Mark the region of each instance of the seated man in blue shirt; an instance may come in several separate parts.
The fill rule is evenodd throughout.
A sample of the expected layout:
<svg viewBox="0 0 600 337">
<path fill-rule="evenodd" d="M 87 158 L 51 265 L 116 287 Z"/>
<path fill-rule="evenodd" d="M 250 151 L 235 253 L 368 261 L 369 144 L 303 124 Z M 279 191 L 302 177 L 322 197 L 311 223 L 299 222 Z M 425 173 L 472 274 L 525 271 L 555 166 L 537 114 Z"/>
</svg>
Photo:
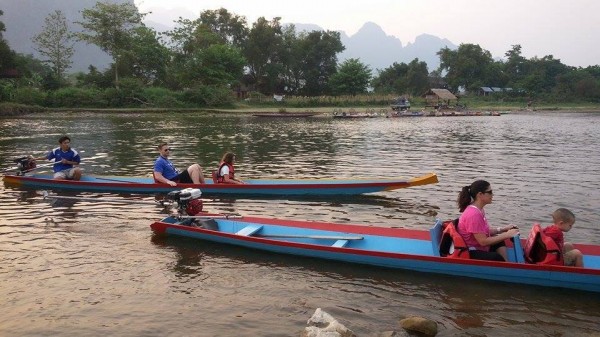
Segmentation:
<svg viewBox="0 0 600 337">
<path fill-rule="evenodd" d="M 34 160 L 41 160 L 45 159 L 50 160 L 54 159 L 55 163 L 53 167 L 54 175 L 54 179 L 61 180 L 80 180 L 82 174 L 82 170 L 78 166 L 81 160 L 78 152 L 74 149 L 70 147 L 70 138 L 67 136 L 63 136 L 58 141 L 60 146 L 51 150 L 45 157 L 38 158 L 34 158 Z"/>
<path fill-rule="evenodd" d="M 167 143 L 163 143 L 158 146 L 159 156 L 155 162 L 154 167 L 154 171 L 153 173 L 155 182 L 168 184 L 171 186 L 175 186 L 179 183 L 183 183 L 204 184 L 205 182 L 202 171 L 202 169 L 199 164 L 193 164 L 181 173 L 177 170 L 172 162 L 168 158 L 170 154 L 170 149 Z"/>
</svg>

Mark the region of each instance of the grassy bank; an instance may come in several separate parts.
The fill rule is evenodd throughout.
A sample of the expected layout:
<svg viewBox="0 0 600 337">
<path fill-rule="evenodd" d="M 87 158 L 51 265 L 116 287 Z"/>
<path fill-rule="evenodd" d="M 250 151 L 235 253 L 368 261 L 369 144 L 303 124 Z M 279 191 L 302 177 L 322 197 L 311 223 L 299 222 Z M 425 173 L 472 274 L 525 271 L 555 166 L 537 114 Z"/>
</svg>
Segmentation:
<svg viewBox="0 0 600 337">
<path fill-rule="evenodd" d="M 174 112 L 189 113 L 209 113 L 213 114 L 226 113 L 236 113 L 277 112 L 281 113 L 290 112 L 313 112 L 327 114 L 331 114 L 334 110 L 363 112 L 367 111 L 382 112 L 391 110 L 389 105 L 379 102 L 375 104 L 365 104 L 365 102 L 355 104 L 348 102 L 344 105 L 306 107 L 287 102 L 255 102 L 237 102 L 233 107 L 221 108 L 47 108 L 35 105 L 28 105 L 4 102 L 0 103 L 0 116 L 12 116 L 59 112 L 82 113 L 166 113 Z M 536 102 L 530 107 L 518 102 L 494 102 L 475 100 L 461 99 L 460 104 L 465 104 L 468 111 L 525 111 L 529 110 L 538 111 L 589 111 L 600 112 L 600 104 L 571 102 L 553 103 Z M 411 110 L 422 110 L 431 111 L 430 107 L 426 108 L 424 102 L 414 100 L 411 104 Z"/>
</svg>

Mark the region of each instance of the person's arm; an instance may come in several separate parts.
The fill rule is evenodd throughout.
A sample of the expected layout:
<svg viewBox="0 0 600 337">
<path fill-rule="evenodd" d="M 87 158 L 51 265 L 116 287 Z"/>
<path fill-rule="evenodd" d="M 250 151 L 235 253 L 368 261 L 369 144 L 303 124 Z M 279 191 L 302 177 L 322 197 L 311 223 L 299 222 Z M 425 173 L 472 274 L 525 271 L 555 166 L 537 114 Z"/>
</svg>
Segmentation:
<svg viewBox="0 0 600 337">
<path fill-rule="evenodd" d="M 473 233 L 473 236 L 481 246 L 490 246 L 511 238 L 518 234 L 519 230 L 513 228 L 503 233 L 493 236 L 488 237 L 485 233 Z"/>
<path fill-rule="evenodd" d="M 64 158 L 60 160 L 62 164 L 73 165 L 79 165 L 79 161 L 71 160 L 71 161 Z"/>
<path fill-rule="evenodd" d="M 497 235 L 506 232 L 511 229 L 517 229 L 519 228 L 515 225 L 511 225 L 513 224 L 502 227 L 497 227 L 496 229 L 492 229 L 490 234 L 495 235 Z"/>
<path fill-rule="evenodd" d="M 176 182 L 169 180 L 163 176 L 161 172 L 157 171 L 154 171 L 153 174 L 154 174 L 154 178 L 157 182 L 161 183 L 168 184 L 171 186 L 176 186 L 177 184 Z"/>
<path fill-rule="evenodd" d="M 227 174 L 223 176 L 224 180 L 225 183 L 232 184 L 244 184 L 241 180 L 235 179 L 231 179 L 229 176 L 229 174 Z"/>
<path fill-rule="evenodd" d="M 45 156 L 41 157 L 34 157 L 30 155 L 29 158 L 35 162 L 35 161 L 42 160 L 49 160 L 47 161 L 54 159 L 54 157 L 52 151 L 48 151 Z"/>
</svg>

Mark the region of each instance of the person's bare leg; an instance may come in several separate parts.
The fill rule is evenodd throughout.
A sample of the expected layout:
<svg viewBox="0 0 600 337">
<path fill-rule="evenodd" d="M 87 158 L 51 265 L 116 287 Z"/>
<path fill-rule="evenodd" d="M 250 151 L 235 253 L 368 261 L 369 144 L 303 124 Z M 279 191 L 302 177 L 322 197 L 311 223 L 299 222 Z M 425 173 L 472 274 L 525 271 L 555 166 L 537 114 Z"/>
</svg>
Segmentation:
<svg viewBox="0 0 600 337">
<path fill-rule="evenodd" d="M 73 176 L 73 180 L 78 181 L 81 179 L 82 174 L 82 170 L 79 168 L 75 168 L 74 171 Z"/>
<path fill-rule="evenodd" d="M 205 182 L 202 170 L 199 164 L 193 164 L 188 168 L 188 172 L 194 184 L 204 184 Z"/>
<path fill-rule="evenodd" d="M 507 250 L 505 246 L 501 247 L 500 247 L 495 251 L 503 257 L 505 261 L 508 261 L 507 252 Z"/>
</svg>

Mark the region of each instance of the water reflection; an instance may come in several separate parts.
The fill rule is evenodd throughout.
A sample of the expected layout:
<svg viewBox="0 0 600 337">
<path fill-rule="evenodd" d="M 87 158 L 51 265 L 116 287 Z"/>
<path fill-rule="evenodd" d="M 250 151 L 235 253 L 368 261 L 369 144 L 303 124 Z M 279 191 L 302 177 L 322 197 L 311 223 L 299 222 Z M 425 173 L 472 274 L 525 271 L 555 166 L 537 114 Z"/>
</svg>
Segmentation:
<svg viewBox="0 0 600 337">
<path fill-rule="evenodd" d="M 155 201 L 159 196 L 100 193 L 54 193 L 67 196 L 149 201 L 148 206 L 86 201 L 50 204 L 30 190 L 3 185 L 0 195 L 0 248 L 2 259 L 0 295 L 7 309 L 0 323 L 7 335 L 55 335 L 94 331 L 106 321 L 98 335 L 168 335 L 175 331 L 182 335 L 198 335 L 198 316 L 208 336 L 228 334 L 273 336 L 298 335 L 315 308 L 323 307 L 360 335 L 368 335 L 384 326 L 386 331 L 397 329 L 397 319 L 418 314 L 440 322 L 440 336 L 587 335 L 598 329 L 600 297 L 593 294 L 375 268 L 273 254 L 191 240 L 153 238 L 148 225 L 169 213 Z M 409 177 L 436 171 L 441 183 L 363 196 L 343 198 L 205 198 L 204 210 L 253 216 L 428 229 L 436 217 L 448 219 L 458 216 L 455 201 L 461 187 L 483 177 L 494 185 L 494 203 L 485 208 L 492 225 L 516 223 L 526 232 L 533 222 L 549 223 L 552 210 L 567 206 L 578 216 L 574 229 L 567 234 L 568 241 L 600 244 L 600 220 L 597 210 L 600 188 L 595 168 L 599 166 L 600 115 L 579 113 L 490 117 L 341 120 L 323 118 L 283 121 L 237 116 L 218 117 L 189 114 L 168 115 L 160 114 L 121 115 L 82 113 L 0 119 L 0 162 L 11 163 L 10 159 L 28 154 L 41 155 L 64 133 L 72 137 L 74 147 L 83 152 L 82 163 L 86 174 L 146 176 L 151 173 L 158 142 L 169 141 L 175 150 L 172 158 L 179 168 L 198 161 L 207 172 L 215 168 L 224 151 L 231 150 L 237 154 L 236 173 L 242 178 L 338 178 Z M 86 161 L 97 153 L 107 153 L 106 157 Z"/>
<path fill-rule="evenodd" d="M 265 279 L 252 281 L 251 289 L 266 287 L 272 292 L 286 292 L 293 288 L 299 297 L 295 301 L 303 305 L 314 303 L 328 306 L 327 310 L 349 321 L 351 325 L 372 318 L 371 322 L 359 324 L 358 332 L 370 332 L 377 327 L 379 321 L 419 314 L 435 320 L 444 326 L 444 330 L 460 330 L 462 335 L 478 335 L 482 333 L 496 336 L 527 335 L 539 335 L 540 325 L 549 325 L 545 333 L 567 332 L 572 335 L 595 332 L 600 314 L 600 299 L 599 295 L 567 291 L 553 289 L 550 297 L 547 288 L 510 284 L 500 282 L 379 268 L 299 257 L 282 255 L 184 238 L 169 238 L 154 235 L 151 243 L 174 253 L 175 263 L 168 266 L 179 280 L 175 286 L 178 290 L 203 284 L 205 288 L 222 277 L 234 279 L 232 275 L 221 275 L 222 269 L 213 265 L 218 262 L 224 269 L 232 267 L 231 273 L 246 273 L 250 270 L 259 270 L 270 275 Z M 272 279 L 285 280 L 285 287 L 275 286 Z M 342 298 L 349 298 L 355 305 L 348 305 Z M 191 284 L 190 278 L 201 278 Z"/>
</svg>

